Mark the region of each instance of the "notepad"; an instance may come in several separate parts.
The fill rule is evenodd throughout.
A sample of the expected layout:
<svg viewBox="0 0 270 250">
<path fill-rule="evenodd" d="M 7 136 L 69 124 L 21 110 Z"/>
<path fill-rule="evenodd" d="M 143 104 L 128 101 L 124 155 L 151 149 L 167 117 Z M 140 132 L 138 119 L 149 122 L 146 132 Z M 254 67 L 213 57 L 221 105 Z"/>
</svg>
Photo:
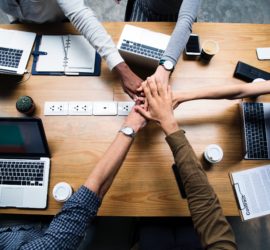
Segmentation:
<svg viewBox="0 0 270 250">
<path fill-rule="evenodd" d="M 235 193 L 239 207 L 239 209 L 242 220 L 247 220 L 258 217 L 270 214 L 270 165 L 266 165 L 264 166 L 258 167 L 251 169 L 230 173 L 230 177 Z"/>
<path fill-rule="evenodd" d="M 32 70 L 32 74 L 37 75 L 100 75 L 101 59 L 99 55 L 96 51 L 82 35 L 43 35 L 37 37 L 35 48 L 33 53 L 34 59 Z"/>
</svg>

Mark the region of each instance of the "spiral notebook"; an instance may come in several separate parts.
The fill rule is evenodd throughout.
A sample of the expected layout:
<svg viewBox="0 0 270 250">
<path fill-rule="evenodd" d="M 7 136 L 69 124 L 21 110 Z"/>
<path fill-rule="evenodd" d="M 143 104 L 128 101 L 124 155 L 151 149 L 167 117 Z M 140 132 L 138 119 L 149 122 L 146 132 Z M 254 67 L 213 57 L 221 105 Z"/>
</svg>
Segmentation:
<svg viewBox="0 0 270 250">
<path fill-rule="evenodd" d="M 37 37 L 34 52 L 32 53 L 34 57 L 32 69 L 32 74 L 35 75 L 89 75 L 96 76 L 100 75 L 101 59 L 99 55 L 96 51 L 82 35 L 43 35 Z"/>
</svg>

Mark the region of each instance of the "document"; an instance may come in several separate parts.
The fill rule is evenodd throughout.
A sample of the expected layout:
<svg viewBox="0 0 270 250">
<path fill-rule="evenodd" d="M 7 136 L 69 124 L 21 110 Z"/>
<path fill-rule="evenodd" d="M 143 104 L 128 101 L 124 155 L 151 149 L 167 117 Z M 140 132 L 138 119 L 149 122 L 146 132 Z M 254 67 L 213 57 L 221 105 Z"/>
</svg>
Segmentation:
<svg viewBox="0 0 270 250">
<path fill-rule="evenodd" d="M 82 35 L 43 35 L 38 37 L 33 55 L 34 55 L 34 61 L 32 69 L 32 74 L 51 75 L 99 75 L 101 62 L 100 56 L 96 52 L 96 51 Z"/>
<path fill-rule="evenodd" d="M 263 166 L 237 172 L 231 173 L 230 174 L 231 181 L 235 192 L 239 207 L 240 214 L 243 220 L 247 220 L 258 217 L 270 214 L 270 165 Z"/>
</svg>

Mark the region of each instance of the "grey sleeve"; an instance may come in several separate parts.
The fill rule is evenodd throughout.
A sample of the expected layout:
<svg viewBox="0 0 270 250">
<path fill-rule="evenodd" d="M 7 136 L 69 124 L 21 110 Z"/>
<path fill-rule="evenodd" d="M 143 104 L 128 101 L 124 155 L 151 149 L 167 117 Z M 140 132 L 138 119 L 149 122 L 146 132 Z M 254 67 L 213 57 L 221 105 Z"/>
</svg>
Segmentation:
<svg viewBox="0 0 270 250">
<path fill-rule="evenodd" d="M 162 58 L 164 60 L 169 60 L 176 64 L 181 54 L 184 49 L 189 37 L 192 30 L 192 25 L 196 18 L 197 17 L 201 1 L 202 0 L 183 0 L 179 13 L 177 22 L 168 45 Z"/>
</svg>

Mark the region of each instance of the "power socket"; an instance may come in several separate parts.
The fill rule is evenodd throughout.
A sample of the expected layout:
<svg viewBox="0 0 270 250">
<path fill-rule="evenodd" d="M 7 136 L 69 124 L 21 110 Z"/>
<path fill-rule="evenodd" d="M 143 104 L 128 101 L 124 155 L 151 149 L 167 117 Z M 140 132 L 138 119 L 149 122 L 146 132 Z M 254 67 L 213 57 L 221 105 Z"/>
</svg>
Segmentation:
<svg viewBox="0 0 270 250">
<path fill-rule="evenodd" d="M 69 102 L 68 113 L 68 115 L 77 115 L 81 116 L 86 115 L 84 116 L 91 115 L 92 115 L 93 111 L 93 106 L 92 102 L 83 102 L 77 101 L 79 102 Z"/>
<path fill-rule="evenodd" d="M 118 115 L 121 116 L 127 116 L 130 112 L 135 104 L 135 102 L 118 102 Z"/>
<path fill-rule="evenodd" d="M 45 102 L 44 109 L 44 115 L 53 116 L 63 116 L 68 114 L 68 102 Z"/>
<path fill-rule="evenodd" d="M 93 105 L 93 115 L 98 116 L 104 116 L 117 115 L 117 102 L 94 102 Z"/>
</svg>

